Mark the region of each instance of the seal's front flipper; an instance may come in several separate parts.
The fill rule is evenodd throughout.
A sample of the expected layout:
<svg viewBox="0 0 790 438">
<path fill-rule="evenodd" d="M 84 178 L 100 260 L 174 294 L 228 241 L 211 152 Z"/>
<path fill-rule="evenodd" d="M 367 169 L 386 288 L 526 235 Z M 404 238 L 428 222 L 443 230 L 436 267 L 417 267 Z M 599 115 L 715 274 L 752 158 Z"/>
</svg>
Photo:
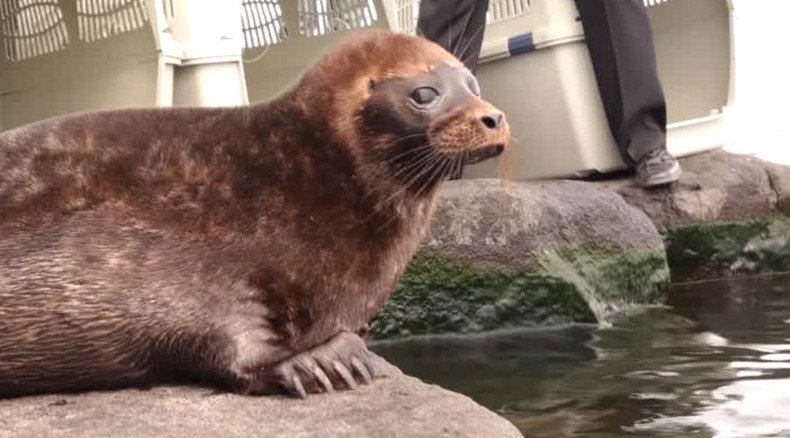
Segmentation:
<svg viewBox="0 0 790 438">
<path fill-rule="evenodd" d="M 358 335 L 348 332 L 341 332 L 322 344 L 284 360 L 268 371 L 265 380 L 277 382 L 287 392 L 303 398 L 309 393 L 331 392 L 335 390 L 354 389 L 360 384 L 370 383 L 375 377 L 372 355 L 367 349 L 364 342 Z"/>
</svg>

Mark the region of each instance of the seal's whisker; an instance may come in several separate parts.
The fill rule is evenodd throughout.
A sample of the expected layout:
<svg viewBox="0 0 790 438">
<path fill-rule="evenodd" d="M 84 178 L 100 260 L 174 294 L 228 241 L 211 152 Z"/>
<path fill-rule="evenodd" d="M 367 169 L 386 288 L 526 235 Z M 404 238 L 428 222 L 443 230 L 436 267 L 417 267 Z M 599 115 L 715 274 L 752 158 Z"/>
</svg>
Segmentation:
<svg viewBox="0 0 790 438">
<path fill-rule="evenodd" d="M 453 164 L 451 167 L 450 172 L 444 176 L 445 179 L 449 179 L 454 177 L 458 175 L 460 171 L 460 167 L 461 159 L 460 161 L 461 154 L 455 154 L 453 158 Z"/>
<path fill-rule="evenodd" d="M 457 158 L 456 154 L 452 154 L 446 159 L 450 164 L 448 168 L 438 175 L 439 180 L 447 180 L 453 175 L 456 168 L 457 162 Z"/>
<path fill-rule="evenodd" d="M 411 178 L 407 184 L 405 184 L 400 192 L 405 193 L 409 189 L 422 178 L 441 161 L 443 161 L 443 157 L 438 154 L 434 153 L 431 156 L 431 160 L 424 161 L 421 165 L 417 167 L 415 172 L 411 175 L 410 174 Z"/>
<path fill-rule="evenodd" d="M 456 20 L 451 20 L 449 21 L 448 38 L 448 42 L 447 46 L 446 46 L 448 50 L 452 47 L 452 38 L 453 26 L 453 22 Z"/>
<path fill-rule="evenodd" d="M 382 186 L 385 186 L 390 183 L 397 183 L 397 178 L 404 173 L 410 171 L 416 166 L 418 166 L 430 156 L 433 152 L 430 147 L 427 146 L 418 148 L 407 152 L 416 154 L 413 160 L 407 163 L 396 172 L 391 174 L 387 169 L 382 169 L 379 176 L 382 182 Z"/>
<path fill-rule="evenodd" d="M 397 175 L 393 175 L 385 179 L 381 187 L 390 187 L 394 186 L 399 188 L 394 193 L 388 194 L 382 190 L 381 194 L 386 196 L 389 195 L 384 201 L 379 202 L 380 205 L 386 205 L 396 198 L 403 195 L 408 189 L 414 179 L 419 179 L 419 174 L 423 168 L 432 166 L 435 159 L 435 154 L 429 152 L 426 156 L 422 157 L 420 161 L 412 163 L 399 171 Z M 403 174 L 402 180 L 408 181 L 405 184 L 397 178 Z"/>
<path fill-rule="evenodd" d="M 405 166 L 397 172 L 391 175 L 389 179 L 393 181 L 403 174 L 407 169 L 413 169 L 417 168 L 421 166 L 436 153 L 429 147 L 426 151 L 424 151 L 420 158 L 412 162 Z"/>
<path fill-rule="evenodd" d="M 384 149 L 389 147 L 401 141 L 412 138 L 421 137 L 427 137 L 427 133 L 416 133 L 412 134 L 406 135 L 395 139 L 383 145 L 377 147 L 383 149 Z"/>
<path fill-rule="evenodd" d="M 456 42 L 456 47 L 452 51 L 453 55 L 460 59 L 459 55 L 458 50 L 463 42 L 463 35 L 467 28 L 469 23 L 471 20 L 472 14 L 469 14 L 467 17 L 465 22 L 459 34 L 458 33 L 458 38 Z M 473 35 L 472 39 L 475 37 Z M 467 46 L 469 44 L 467 41 Z"/>
<path fill-rule="evenodd" d="M 470 47 L 472 42 L 480 32 L 484 29 L 485 25 L 481 25 L 469 40 L 468 40 L 466 45 L 464 49 L 457 57 L 465 64 L 468 59 L 464 59 L 465 56 Z M 472 56 L 471 52 L 469 56 Z"/>
<path fill-rule="evenodd" d="M 422 187 L 419 193 L 421 194 L 429 188 L 431 183 L 434 183 L 443 180 L 448 170 L 452 168 L 452 160 L 445 159 L 444 161 L 438 170 L 438 172 L 432 173 L 430 178 L 426 180 L 426 184 Z"/>
<path fill-rule="evenodd" d="M 431 168 L 440 157 L 431 149 L 428 154 L 418 161 L 412 163 L 404 169 L 409 170 L 404 179 L 408 181 L 406 184 L 399 184 L 395 180 L 396 176 L 392 176 L 385 181 L 388 182 L 395 182 L 398 190 L 391 194 L 383 200 L 378 202 L 379 206 L 384 207 L 394 200 L 403 196 L 414 182 L 418 181 L 425 168 Z M 377 209 L 359 223 L 365 223 L 379 211 Z M 390 184 L 383 184 L 382 186 L 386 187 Z"/>
<path fill-rule="evenodd" d="M 394 156 L 386 158 L 385 162 L 391 163 L 410 154 L 415 154 L 419 152 L 423 152 L 431 148 L 427 144 L 422 146 L 416 147 L 400 153 Z"/>
<path fill-rule="evenodd" d="M 451 175 L 451 177 L 460 177 L 463 170 L 464 164 L 464 159 L 466 151 L 465 150 L 462 154 L 458 154 L 456 157 L 456 167 Z"/>
<path fill-rule="evenodd" d="M 400 192 L 405 193 L 415 185 L 418 182 L 426 176 L 427 176 L 427 173 L 436 168 L 439 163 L 443 161 L 443 157 L 439 154 L 435 153 L 432 155 L 432 159 L 420 165 L 413 174 L 407 184 L 405 184 Z"/>
<path fill-rule="evenodd" d="M 423 183 L 420 187 L 416 192 L 416 196 L 420 196 L 433 183 L 441 179 L 444 172 L 445 172 L 446 168 L 451 162 L 444 157 L 440 156 L 439 158 L 440 162 L 433 170 L 430 174 L 429 178 L 424 179 Z"/>
<path fill-rule="evenodd" d="M 430 184 L 437 170 L 441 169 L 449 162 L 439 154 L 433 154 L 434 159 L 427 165 L 421 167 L 419 172 L 405 185 L 392 196 L 388 202 L 403 196 L 413 185 L 423 179 L 423 183 L 417 191 L 417 195 L 421 194 L 426 187 Z M 398 216 L 393 215 L 376 229 L 380 230 L 390 223 Z M 424 178 L 433 167 L 430 179 L 424 179 Z"/>
</svg>

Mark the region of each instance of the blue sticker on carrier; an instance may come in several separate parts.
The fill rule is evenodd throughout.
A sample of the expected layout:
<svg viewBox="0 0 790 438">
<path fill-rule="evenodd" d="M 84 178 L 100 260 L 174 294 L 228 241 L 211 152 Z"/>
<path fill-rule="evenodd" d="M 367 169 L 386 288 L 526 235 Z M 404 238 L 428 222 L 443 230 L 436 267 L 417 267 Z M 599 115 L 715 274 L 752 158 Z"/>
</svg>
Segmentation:
<svg viewBox="0 0 790 438">
<path fill-rule="evenodd" d="M 508 39 L 508 50 L 511 56 L 513 55 L 530 52 L 535 50 L 535 46 L 532 32 L 520 35 L 512 37 Z"/>
</svg>

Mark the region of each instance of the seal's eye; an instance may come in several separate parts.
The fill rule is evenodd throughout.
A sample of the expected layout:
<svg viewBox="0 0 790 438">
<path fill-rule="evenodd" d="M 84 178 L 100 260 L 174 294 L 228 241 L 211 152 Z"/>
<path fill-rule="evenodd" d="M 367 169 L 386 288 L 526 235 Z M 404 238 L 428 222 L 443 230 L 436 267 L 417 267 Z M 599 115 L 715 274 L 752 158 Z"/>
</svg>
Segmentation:
<svg viewBox="0 0 790 438">
<path fill-rule="evenodd" d="M 423 106 L 428 105 L 435 101 L 439 96 L 438 91 L 433 88 L 429 87 L 421 87 L 414 90 L 411 94 L 411 99 L 417 104 Z"/>
</svg>

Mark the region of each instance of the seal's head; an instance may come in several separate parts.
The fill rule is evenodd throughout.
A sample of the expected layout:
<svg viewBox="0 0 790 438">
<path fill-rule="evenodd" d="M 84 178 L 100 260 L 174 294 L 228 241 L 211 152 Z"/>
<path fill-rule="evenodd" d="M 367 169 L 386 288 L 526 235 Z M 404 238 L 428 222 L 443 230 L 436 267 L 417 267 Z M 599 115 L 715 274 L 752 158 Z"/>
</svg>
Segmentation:
<svg viewBox="0 0 790 438">
<path fill-rule="evenodd" d="M 319 101 L 331 118 L 330 123 L 340 143 L 347 145 L 369 181 L 376 185 L 393 185 L 412 192 L 425 193 L 446 177 L 460 171 L 462 167 L 500 154 L 510 141 L 510 130 L 503 113 L 482 99 L 476 79 L 460 61 L 439 46 L 423 38 L 398 34 L 371 32 L 353 38 L 327 55 L 306 73 L 297 89 L 309 97 L 309 103 Z"/>
</svg>

